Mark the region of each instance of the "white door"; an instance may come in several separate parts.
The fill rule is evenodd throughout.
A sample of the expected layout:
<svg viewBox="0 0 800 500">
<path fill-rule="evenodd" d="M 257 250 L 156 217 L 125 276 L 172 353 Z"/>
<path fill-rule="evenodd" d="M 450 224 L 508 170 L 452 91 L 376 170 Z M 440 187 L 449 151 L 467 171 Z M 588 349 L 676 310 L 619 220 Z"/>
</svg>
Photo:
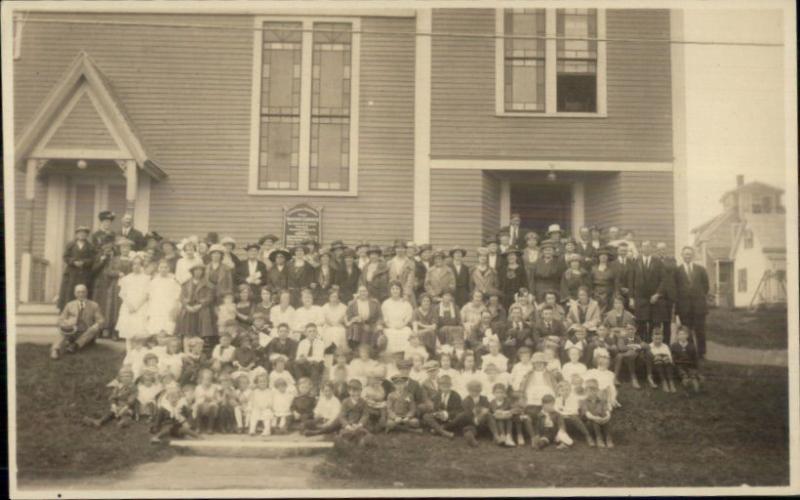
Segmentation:
<svg viewBox="0 0 800 500">
<path fill-rule="evenodd" d="M 74 177 L 69 180 L 68 192 L 66 202 L 65 243 L 73 239 L 75 228 L 81 225 L 89 226 L 93 232 L 99 228 L 99 221 L 97 216 L 101 210 L 112 210 L 117 216 L 112 225 L 115 232 L 120 230 L 120 220 L 126 209 L 125 186 L 125 180 L 111 177 L 97 179 Z"/>
</svg>

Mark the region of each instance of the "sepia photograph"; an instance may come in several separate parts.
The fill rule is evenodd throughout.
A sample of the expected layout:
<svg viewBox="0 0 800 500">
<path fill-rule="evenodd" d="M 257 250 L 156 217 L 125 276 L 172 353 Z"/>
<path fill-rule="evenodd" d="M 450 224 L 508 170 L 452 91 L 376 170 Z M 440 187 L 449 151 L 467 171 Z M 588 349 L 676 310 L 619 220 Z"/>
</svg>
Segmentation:
<svg viewBox="0 0 800 500">
<path fill-rule="evenodd" d="M 2 3 L 3 161 L 10 498 L 91 498 L 724 495 L 800 493 L 796 4 L 787 0 L 517 1 L 19 1 Z"/>
</svg>

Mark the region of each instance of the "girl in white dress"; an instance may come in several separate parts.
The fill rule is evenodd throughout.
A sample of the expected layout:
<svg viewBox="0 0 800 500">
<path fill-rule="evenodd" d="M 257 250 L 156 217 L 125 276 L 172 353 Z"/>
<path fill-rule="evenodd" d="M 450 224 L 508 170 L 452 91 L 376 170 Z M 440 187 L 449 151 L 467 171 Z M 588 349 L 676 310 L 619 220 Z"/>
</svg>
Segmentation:
<svg viewBox="0 0 800 500">
<path fill-rule="evenodd" d="M 132 272 L 119 280 L 120 291 L 119 295 L 122 300 L 119 318 L 116 325 L 120 338 L 126 339 L 126 348 L 130 349 L 130 339 L 137 337 L 148 337 L 146 322 L 148 311 L 148 289 L 151 277 L 144 270 L 142 256 L 137 254 L 132 260 Z"/>
<path fill-rule="evenodd" d="M 155 335 L 163 331 L 169 335 L 174 335 L 175 321 L 180 305 L 180 300 L 181 287 L 169 272 L 169 264 L 165 261 L 158 263 L 157 273 L 148 284 L 148 305 L 147 330 L 150 335 Z"/>
<path fill-rule="evenodd" d="M 322 306 L 322 313 L 325 320 L 325 323 L 321 331 L 323 340 L 327 348 L 334 344 L 336 354 L 347 354 L 350 350 L 346 340 L 345 319 L 347 306 L 340 302 L 338 287 L 334 285 L 329 293 L 329 299 L 327 303 Z M 333 353 L 326 355 L 326 364 L 330 363 L 333 357 Z"/>
<path fill-rule="evenodd" d="M 412 332 L 410 325 L 413 315 L 413 309 L 411 305 L 402 295 L 402 285 L 397 281 L 390 282 L 390 297 L 384 301 L 381 308 L 384 322 L 384 334 L 387 340 L 386 352 L 393 353 L 407 350 L 408 345 L 408 340 Z"/>
</svg>

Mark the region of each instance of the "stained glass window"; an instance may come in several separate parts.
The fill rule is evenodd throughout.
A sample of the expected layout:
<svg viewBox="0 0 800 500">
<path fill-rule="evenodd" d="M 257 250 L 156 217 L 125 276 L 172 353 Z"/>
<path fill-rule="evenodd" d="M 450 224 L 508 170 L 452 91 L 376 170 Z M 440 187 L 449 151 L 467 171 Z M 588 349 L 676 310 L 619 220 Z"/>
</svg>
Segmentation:
<svg viewBox="0 0 800 500">
<path fill-rule="evenodd" d="M 506 9 L 504 17 L 505 34 L 504 53 L 505 88 L 504 93 L 505 111 L 545 111 L 545 9 Z"/>
<path fill-rule="evenodd" d="M 557 9 L 556 23 L 557 29 L 557 111 L 596 112 L 597 84 L 597 9 Z"/>
</svg>

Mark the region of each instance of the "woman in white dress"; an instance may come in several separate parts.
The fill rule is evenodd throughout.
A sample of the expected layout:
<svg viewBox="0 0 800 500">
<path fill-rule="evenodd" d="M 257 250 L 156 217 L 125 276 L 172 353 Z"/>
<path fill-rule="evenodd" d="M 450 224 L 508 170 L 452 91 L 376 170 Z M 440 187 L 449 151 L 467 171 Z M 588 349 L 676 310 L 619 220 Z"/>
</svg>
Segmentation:
<svg viewBox="0 0 800 500">
<path fill-rule="evenodd" d="M 132 272 L 119 280 L 120 291 L 119 295 L 122 301 L 117 326 L 120 338 L 126 339 L 126 348 L 130 349 L 131 339 L 136 337 L 145 338 L 149 336 L 146 326 L 148 307 L 148 289 L 151 278 L 144 270 L 142 256 L 138 254 L 131 258 Z"/>
<path fill-rule="evenodd" d="M 158 264 L 157 273 L 150 282 L 148 288 L 148 307 L 147 330 L 150 335 L 155 335 L 163 331 L 170 335 L 174 334 L 176 317 L 180 307 L 180 299 L 181 287 L 175 279 L 169 272 L 169 264 L 163 261 Z"/>
<path fill-rule="evenodd" d="M 187 239 L 182 245 L 183 257 L 177 261 L 175 275 L 175 280 L 181 285 L 191 279 L 191 274 L 190 270 L 196 263 L 204 263 L 202 257 L 197 254 L 197 246 L 195 242 Z"/>
<path fill-rule="evenodd" d="M 318 331 L 321 331 L 325 323 L 325 319 L 321 307 L 314 304 L 314 299 L 313 292 L 308 288 L 303 288 L 300 293 L 301 306 L 294 310 L 294 323 L 292 329 L 292 338 L 298 341 L 302 339 L 306 327 L 309 323 L 313 323 L 317 325 Z"/>
<path fill-rule="evenodd" d="M 393 353 L 404 351 L 408 348 L 408 340 L 412 332 L 410 325 L 413 315 L 413 309 L 410 303 L 403 297 L 402 290 L 402 284 L 397 281 L 392 281 L 389 287 L 390 297 L 384 301 L 381 308 L 384 324 L 384 328 L 383 332 L 387 340 L 386 352 Z"/>
<path fill-rule="evenodd" d="M 278 326 L 284 323 L 288 325 L 291 331 L 294 324 L 294 315 L 295 311 L 291 304 L 291 293 L 287 290 L 281 290 L 279 296 L 279 303 L 271 308 L 270 315 L 270 320 L 273 329 L 272 334 L 272 338 L 277 338 L 277 330 Z"/>
<path fill-rule="evenodd" d="M 335 345 L 335 354 L 348 354 L 350 350 L 346 340 L 345 318 L 347 310 L 347 306 L 340 302 L 338 286 L 333 285 L 328 294 L 328 302 L 322 306 L 322 313 L 325 320 L 325 323 L 322 329 L 322 338 L 326 345 L 326 349 Z M 332 350 L 330 355 L 334 354 Z"/>
</svg>

